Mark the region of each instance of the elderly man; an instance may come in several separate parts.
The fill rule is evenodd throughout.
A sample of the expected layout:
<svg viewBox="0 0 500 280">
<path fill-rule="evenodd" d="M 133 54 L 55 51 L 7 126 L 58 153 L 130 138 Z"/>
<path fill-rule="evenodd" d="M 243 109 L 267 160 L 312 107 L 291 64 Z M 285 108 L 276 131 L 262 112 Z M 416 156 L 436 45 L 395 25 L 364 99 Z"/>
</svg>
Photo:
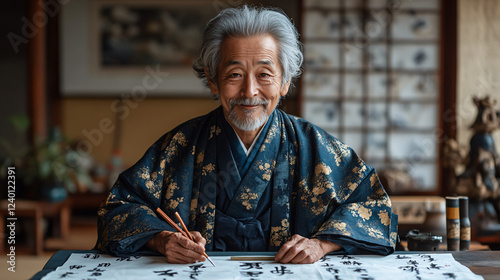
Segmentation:
<svg viewBox="0 0 500 280">
<path fill-rule="evenodd" d="M 396 236 L 397 218 L 391 211 L 391 204 L 374 170 L 363 162 L 353 150 L 321 129 L 302 119 L 288 115 L 276 108 L 281 97 L 286 95 L 294 78 L 298 77 L 303 58 L 296 29 L 283 13 L 270 9 L 243 6 L 224 10 L 206 25 L 200 57 L 192 64 L 199 77 L 205 81 L 212 93 L 220 98 L 221 106 L 207 115 L 186 122 L 161 137 L 134 166 L 122 173 L 99 212 L 99 237 L 96 247 L 105 252 L 118 255 L 132 254 L 148 248 L 165 255 L 169 263 L 188 263 L 205 260 L 204 251 L 277 251 L 275 260 L 284 263 L 313 263 L 330 252 L 391 254 L 394 250 Z M 171 217 L 178 211 L 194 237 L 194 241 L 185 238 L 154 213 L 158 206 Z"/>
</svg>

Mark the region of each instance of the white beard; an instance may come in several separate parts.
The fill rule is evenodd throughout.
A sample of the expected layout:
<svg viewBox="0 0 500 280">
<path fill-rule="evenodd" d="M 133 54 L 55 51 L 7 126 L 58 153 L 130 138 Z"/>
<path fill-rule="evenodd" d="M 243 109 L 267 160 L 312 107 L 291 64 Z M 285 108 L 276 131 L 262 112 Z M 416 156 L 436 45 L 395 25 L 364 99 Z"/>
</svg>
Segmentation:
<svg viewBox="0 0 500 280">
<path fill-rule="evenodd" d="M 268 101 L 259 99 L 243 98 L 245 99 L 234 99 L 230 100 L 230 111 L 228 116 L 232 123 L 239 129 L 243 131 L 252 131 L 257 129 L 264 125 L 267 120 L 268 116 L 267 107 Z M 240 109 L 243 114 L 239 114 L 234 110 L 234 105 L 261 105 L 263 110 L 258 118 L 256 118 L 251 114 L 257 110 L 252 110 Z"/>
</svg>

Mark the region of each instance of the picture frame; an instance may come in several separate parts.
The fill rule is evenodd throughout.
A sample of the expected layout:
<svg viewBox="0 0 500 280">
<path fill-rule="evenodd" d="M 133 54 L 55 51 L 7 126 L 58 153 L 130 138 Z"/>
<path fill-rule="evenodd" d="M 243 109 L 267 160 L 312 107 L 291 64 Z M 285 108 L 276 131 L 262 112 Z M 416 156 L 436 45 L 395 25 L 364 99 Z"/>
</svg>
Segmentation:
<svg viewBox="0 0 500 280">
<path fill-rule="evenodd" d="M 61 66 L 61 95 L 72 97 L 122 97 L 136 94 L 165 97 L 203 97 L 210 98 L 209 90 L 205 87 L 192 68 L 192 62 L 199 53 L 204 28 L 209 20 L 219 12 L 213 6 L 211 1 L 191 0 L 186 1 L 136 0 L 82 0 L 69 2 L 62 7 L 60 36 L 61 50 L 60 62 Z"/>
</svg>

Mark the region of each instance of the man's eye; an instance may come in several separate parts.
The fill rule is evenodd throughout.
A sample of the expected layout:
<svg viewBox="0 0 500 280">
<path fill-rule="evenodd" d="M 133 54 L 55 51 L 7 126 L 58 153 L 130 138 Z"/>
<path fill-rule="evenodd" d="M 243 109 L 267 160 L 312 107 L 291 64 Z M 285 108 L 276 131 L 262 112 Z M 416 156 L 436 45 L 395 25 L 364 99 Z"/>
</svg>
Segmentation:
<svg viewBox="0 0 500 280">
<path fill-rule="evenodd" d="M 262 73 L 258 75 L 260 76 L 259 77 L 263 78 L 267 78 L 271 76 L 267 73 Z"/>
<path fill-rule="evenodd" d="M 228 76 L 231 78 L 235 78 L 240 77 L 240 74 L 238 73 L 232 73 Z"/>
</svg>

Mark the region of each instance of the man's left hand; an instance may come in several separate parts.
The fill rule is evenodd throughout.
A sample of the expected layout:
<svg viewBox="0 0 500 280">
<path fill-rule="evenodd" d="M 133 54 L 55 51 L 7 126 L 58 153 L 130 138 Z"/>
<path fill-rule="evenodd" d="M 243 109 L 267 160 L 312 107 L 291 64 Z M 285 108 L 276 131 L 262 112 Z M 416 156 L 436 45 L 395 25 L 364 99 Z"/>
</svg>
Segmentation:
<svg viewBox="0 0 500 280">
<path fill-rule="evenodd" d="M 313 263 L 319 260 L 327 253 L 341 249 L 341 246 L 332 242 L 323 240 L 306 238 L 297 234 L 295 234 L 290 240 L 282 246 L 278 252 L 275 257 L 275 261 L 282 263 L 304 264 L 308 264 Z"/>
</svg>

